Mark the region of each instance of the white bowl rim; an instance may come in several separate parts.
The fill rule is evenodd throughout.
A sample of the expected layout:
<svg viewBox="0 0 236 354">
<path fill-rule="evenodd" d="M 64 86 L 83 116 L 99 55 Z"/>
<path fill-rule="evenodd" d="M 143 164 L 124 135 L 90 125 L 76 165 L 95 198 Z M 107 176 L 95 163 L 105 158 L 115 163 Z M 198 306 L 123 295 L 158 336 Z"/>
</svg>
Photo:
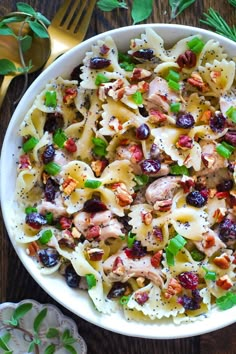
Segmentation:
<svg viewBox="0 0 236 354">
<path fill-rule="evenodd" d="M 217 330 L 234 323 L 236 318 L 236 307 L 223 312 L 218 310 L 211 314 L 211 316 L 201 321 L 176 325 L 172 323 L 162 324 L 162 321 L 153 323 L 126 321 L 123 314 L 102 315 L 95 311 L 87 299 L 80 293 L 76 296 L 81 298 L 82 304 L 82 308 L 76 308 L 75 294 L 68 288 L 66 292 L 73 302 L 65 303 L 59 294 L 55 294 L 55 287 L 50 285 L 51 276 L 46 280 L 32 267 L 32 263 L 29 263 L 29 258 L 19 245 L 18 247 L 12 235 L 11 221 L 7 215 L 10 211 L 9 204 L 5 202 L 7 194 L 6 187 L 9 178 L 4 173 L 0 173 L 0 189 L 2 212 L 8 234 L 15 250 L 24 266 L 37 283 L 53 298 L 62 305 L 75 314 L 88 321 L 102 328 L 118 333 L 129 336 L 154 339 L 174 339 L 200 335 Z M 114 29 L 97 35 L 83 42 L 66 53 L 59 58 L 49 67 L 33 82 L 24 95 L 14 113 L 9 124 L 4 140 L 1 153 L 1 160 L 0 171 L 4 171 L 9 158 L 9 145 L 11 141 L 11 135 L 17 125 L 22 119 L 23 115 L 27 112 L 33 101 L 36 94 L 40 93 L 43 88 L 48 81 L 57 75 L 52 75 L 53 72 L 62 72 L 61 65 L 74 56 L 80 56 L 91 49 L 93 44 L 109 35 L 115 37 L 119 34 L 115 42 L 121 40 L 122 35 L 129 31 L 137 35 L 144 32 L 145 28 L 150 27 L 159 32 L 174 30 L 177 37 L 183 38 L 191 34 L 200 34 L 207 39 L 211 38 L 219 42 L 229 51 L 231 56 L 236 52 L 236 43 L 213 32 L 200 28 L 182 25 L 159 23 L 161 24 L 143 24 L 139 25 L 122 27 L 118 29 Z M 59 284 L 60 280 L 55 279 L 55 285 Z M 129 35 L 129 39 L 134 37 Z"/>
</svg>

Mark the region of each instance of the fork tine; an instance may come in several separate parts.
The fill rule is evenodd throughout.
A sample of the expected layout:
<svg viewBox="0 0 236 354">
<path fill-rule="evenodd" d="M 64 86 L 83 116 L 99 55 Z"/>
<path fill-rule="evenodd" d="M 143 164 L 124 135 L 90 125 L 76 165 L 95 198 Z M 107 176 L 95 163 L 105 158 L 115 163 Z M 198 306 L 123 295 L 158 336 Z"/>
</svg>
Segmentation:
<svg viewBox="0 0 236 354">
<path fill-rule="evenodd" d="M 71 8 L 69 13 L 68 13 L 64 22 L 62 25 L 62 27 L 66 28 L 67 30 L 69 26 L 74 14 L 75 14 L 76 10 L 80 4 L 81 0 L 74 0 L 73 2 L 73 6 Z M 68 7 L 69 9 L 69 6 Z"/>
<path fill-rule="evenodd" d="M 80 10 L 72 24 L 70 30 L 75 34 L 77 38 L 81 38 L 81 42 L 82 41 L 87 31 L 94 8 L 96 1 L 97 0 L 91 0 L 89 1 L 89 5 L 86 10 L 86 14 L 83 17 L 81 22 L 79 26 L 79 31 L 75 31 L 81 17 L 81 15 L 85 7 L 85 5 L 87 1 L 85 0 L 84 0 Z"/>
<path fill-rule="evenodd" d="M 51 25 L 59 27 L 61 23 L 61 22 L 65 15 L 67 11 L 69 4 L 67 0 L 61 5 L 61 6 L 58 10 L 54 16 L 54 17 L 51 21 Z"/>
</svg>

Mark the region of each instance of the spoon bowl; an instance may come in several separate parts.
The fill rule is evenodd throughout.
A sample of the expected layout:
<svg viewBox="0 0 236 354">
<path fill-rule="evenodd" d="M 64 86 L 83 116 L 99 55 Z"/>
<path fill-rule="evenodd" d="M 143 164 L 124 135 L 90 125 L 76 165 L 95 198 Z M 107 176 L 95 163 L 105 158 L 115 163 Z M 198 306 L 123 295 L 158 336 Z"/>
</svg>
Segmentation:
<svg viewBox="0 0 236 354">
<path fill-rule="evenodd" d="M 32 67 L 29 71 L 30 74 L 40 69 L 45 63 L 49 57 L 51 48 L 51 44 L 50 37 L 46 38 L 41 38 L 33 36 L 31 47 L 24 53 L 24 60 L 27 66 L 32 61 Z M 1 35 L 0 38 L 0 59 L 7 59 L 14 63 L 17 69 L 22 68 L 22 64 L 19 50 L 19 46 L 18 42 L 16 38 L 12 36 L 5 36 Z M 24 72 L 17 71 L 10 74 L 5 75 L 0 89 L 0 109 L 6 94 L 8 88 L 11 82 L 16 76 L 24 74 Z M 27 17 L 33 17 L 23 12 L 12 12 L 2 18 L 1 20 L 6 19 L 10 17 L 15 16 L 19 17 L 19 22 L 16 22 L 8 24 L 17 36 L 22 25 L 22 21 Z M 22 29 L 22 36 L 27 35 L 27 34 L 32 35 L 32 32 L 27 22 Z M 39 21 L 40 23 L 45 29 L 47 32 L 47 29 L 43 22 Z"/>
</svg>

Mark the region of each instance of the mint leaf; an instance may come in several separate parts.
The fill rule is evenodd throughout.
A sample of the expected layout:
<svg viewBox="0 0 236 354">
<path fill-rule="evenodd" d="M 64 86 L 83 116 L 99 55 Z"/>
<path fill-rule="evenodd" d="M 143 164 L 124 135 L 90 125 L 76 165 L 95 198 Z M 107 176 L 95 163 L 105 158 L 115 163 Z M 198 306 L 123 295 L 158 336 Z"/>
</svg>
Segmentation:
<svg viewBox="0 0 236 354">
<path fill-rule="evenodd" d="M 28 4 L 22 2 L 18 2 L 17 4 L 16 2 L 16 6 L 18 11 L 26 13 L 30 15 L 35 16 L 36 14 L 35 10 Z"/>
<path fill-rule="evenodd" d="M 73 336 L 71 336 L 70 331 L 67 329 L 63 332 L 62 337 L 62 341 L 64 345 L 68 345 L 72 344 L 76 342 L 76 339 L 73 338 Z"/>
<path fill-rule="evenodd" d="M 177 17 L 179 15 L 188 7 L 196 1 L 197 0 L 169 0 L 169 4 L 171 8 L 171 19 L 173 19 Z"/>
<path fill-rule="evenodd" d="M 21 305 L 20 305 L 15 309 L 13 313 L 10 321 L 8 321 L 11 325 L 16 326 L 18 325 L 18 321 L 25 316 L 27 312 L 29 312 L 32 308 L 33 305 L 30 303 L 25 303 Z"/>
<path fill-rule="evenodd" d="M 49 38 L 48 32 L 46 30 L 41 24 L 35 21 L 28 21 L 29 25 L 31 29 L 35 34 L 37 36 L 40 38 Z"/>
<path fill-rule="evenodd" d="M 135 24 L 144 20 L 145 20 L 151 15 L 153 6 L 153 0 L 134 0 L 133 2 L 131 14 L 132 18 L 134 22 L 133 23 Z"/>
<path fill-rule="evenodd" d="M 47 314 L 47 308 L 46 308 L 42 310 L 41 310 L 36 317 L 34 321 L 33 327 L 36 334 L 37 332 L 38 334 L 39 328 L 41 325 L 43 321 Z"/>
<path fill-rule="evenodd" d="M 69 345 L 64 345 L 64 348 L 71 354 L 77 354 L 77 352 L 73 346 Z"/>
<path fill-rule="evenodd" d="M 56 337 L 60 335 L 60 332 L 55 328 L 49 328 L 47 333 L 46 336 L 48 338 L 52 338 Z"/>
<path fill-rule="evenodd" d="M 32 37 L 28 35 L 26 35 L 20 40 L 21 42 L 21 47 L 23 52 L 25 52 L 30 49 L 30 48 L 32 44 Z"/>
<path fill-rule="evenodd" d="M 123 8 L 127 9 L 128 8 L 126 3 L 125 1 L 121 1 L 121 2 L 117 0 L 99 0 L 97 3 L 98 8 L 103 11 L 112 11 L 114 9 L 119 8 Z"/>
<path fill-rule="evenodd" d="M 12 29 L 5 25 L 4 25 L 0 27 L 0 35 L 6 36 L 11 35 L 15 37 L 16 37 L 14 31 Z"/>
<path fill-rule="evenodd" d="M 45 349 L 44 354 L 54 354 L 56 350 L 56 348 L 55 344 L 51 344 Z"/>
</svg>

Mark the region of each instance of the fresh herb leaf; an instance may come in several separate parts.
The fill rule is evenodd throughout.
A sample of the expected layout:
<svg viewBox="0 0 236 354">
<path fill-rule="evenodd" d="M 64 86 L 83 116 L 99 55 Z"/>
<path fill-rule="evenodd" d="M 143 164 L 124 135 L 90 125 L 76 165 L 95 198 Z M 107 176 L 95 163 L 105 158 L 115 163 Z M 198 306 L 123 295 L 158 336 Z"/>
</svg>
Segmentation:
<svg viewBox="0 0 236 354">
<path fill-rule="evenodd" d="M 213 28 L 216 32 L 217 33 L 226 37 L 234 41 L 236 41 L 236 27 L 234 26 L 231 28 L 218 12 L 216 12 L 213 8 L 209 8 L 208 13 L 203 13 L 203 16 L 205 16 L 205 20 L 200 20 L 200 22 L 205 24 Z"/>
<path fill-rule="evenodd" d="M 132 7 L 131 14 L 133 21 L 134 25 L 135 24 L 144 20 L 145 20 L 151 15 L 153 7 L 153 0 L 134 0 L 133 3 Z"/>
<path fill-rule="evenodd" d="M 23 52 L 25 52 L 30 49 L 30 48 L 32 44 L 32 37 L 28 35 L 25 35 L 22 39 L 21 37 L 20 43 L 21 41 L 21 47 Z"/>
<path fill-rule="evenodd" d="M 45 308 L 39 312 L 34 321 L 33 326 L 35 333 L 38 333 L 39 329 L 39 328 L 41 325 L 47 314 L 47 308 Z"/>
<path fill-rule="evenodd" d="M 179 15 L 188 7 L 193 4 L 196 0 L 169 0 L 169 4 L 171 8 L 171 19 L 173 19 L 177 17 Z"/>
<path fill-rule="evenodd" d="M 64 345 L 64 348 L 71 354 L 77 354 L 77 352 L 73 346 L 66 344 L 68 345 Z"/>
<path fill-rule="evenodd" d="M 35 10 L 28 4 L 21 2 L 17 2 L 19 3 L 16 3 L 17 10 L 21 12 L 27 13 L 27 14 L 35 16 L 36 14 Z"/>
<path fill-rule="evenodd" d="M 59 336 L 60 334 L 60 332 L 55 328 L 49 328 L 47 333 L 46 336 L 48 338 L 54 338 Z"/>
<path fill-rule="evenodd" d="M 4 350 L 5 351 L 7 351 L 7 353 L 13 353 L 13 351 L 8 347 L 7 343 L 9 340 L 11 336 L 10 333 L 8 333 L 4 334 L 1 338 L 0 336 L 0 348 Z M 6 335 L 10 335 L 10 337 L 8 336 Z"/>
<path fill-rule="evenodd" d="M 56 348 L 55 344 L 51 344 L 48 346 L 47 347 L 44 352 L 44 354 L 54 354 L 56 350 Z"/>
<path fill-rule="evenodd" d="M 11 16 L 6 18 L 5 18 L 1 21 L 0 22 L 0 26 L 1 28 L 3 24 L 11 23 L 16 22 L 22 22 L 24 21 L 24 17 L 22 16 Z"/>
<path fill-rule="evenodd" d="M 36 16 L 36 19 L 42 22 L 47 26 L 49 26 L 51 22 L 42 14 L 39 12 L 37 12 L 35 18 Z"/>
<path fill-rule="evenodd" d="M 35 346 L 35 345 L 34 341 L 32 341 L 29 346 L 28 351 L 28 353 L 34 352 Z"/>
<path fill-rule="evenodd" d="M 0 59 L 0 75 L 7 75 L 16 71 L 17 69 L 14 63 L 7 59 Z"/>
<path fill-rule="evenodd" d="M 229 4 L 230 4 L 235 7 L 236 7 L 236 0 L 228 0 Z"/>
<path fill-rule="evenodd" d="M 62 336 L 62 340 L 64 345 L 69 344 L 69 345 L 75 343 L 76 341 L 76 339 L 74 339 L 69 330 L 70 329 L 66 329 L 63 333 Z"/>
<path fill-rule="evenodd" d="M 18 321 L 25 316 L 27 312 L 29 312 L 32 308 L 32 303 L 25 303 L 21 305 L 20 305 L 15 309 L 13 313 L 10 322 L 9 320 L 9 324 L 14 325 L 12 326 L 16 326 L 18 325 Z"/>
<path fill-rule="evenodd" d="M 99 0 L 97 3 L 98 8 L 103 11 L 107 12 L 108 11 L 112 11 L 114 9 L 119 8 L 123 8 L 127 9 L 128 8 L 126 3 L 125 1 L 121 1 L 121 2 L 117 0 Z"/>
<path fill-rule="evenodd" d="M 30 21 L 29 19 L 28 23 L 31 29 L 35 34 L 37 36 L 40 38 L 49 38 L 49 35 L 46 29 L 39 23 L 35 21 Z"/>
<path fill-rule="evenodd" d="M 0 27 L 0 35 L 6 36 L 10 35 L 11 36 L 17 37 L 16 36 L 13 30 L 7 26 L 5 25 L 4 25 Z"/>
</svg>

